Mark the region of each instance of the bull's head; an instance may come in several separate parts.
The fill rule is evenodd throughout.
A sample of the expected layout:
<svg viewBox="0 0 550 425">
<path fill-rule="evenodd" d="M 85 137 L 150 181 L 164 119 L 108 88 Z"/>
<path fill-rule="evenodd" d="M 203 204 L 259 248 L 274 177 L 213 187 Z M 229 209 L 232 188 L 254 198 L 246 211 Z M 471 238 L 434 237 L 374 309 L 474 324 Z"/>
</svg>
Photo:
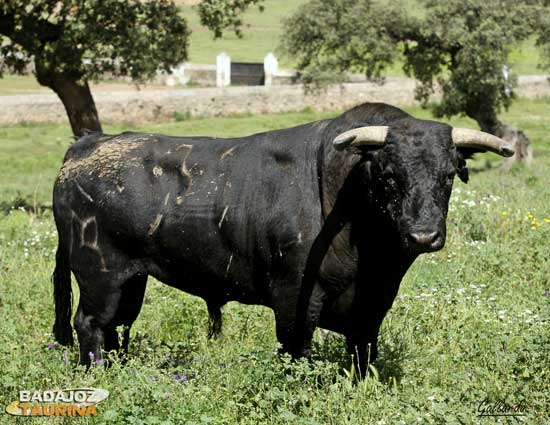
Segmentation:
<svg viewBox="0 0 550 425">
<path fill-rule="evenodd" d="M 360 127 L 342 133 L 334 139 L 333 146 L 338 150 L 350 149 L 362 155 L 363 160 L 358 164 L 367 181 L 371 200 L 391 222 L 399 234 L 403 248 L 407 251 L 415 254 L 440 250 L 444 246 L 446 235 L 446 220 L 450 195 L 455 174 L 465 183 L 468 179 L 468 172 L 465 159 L 476 152 L 491 151 L 503 156 L 510 156 L 514 154 L 513 146 L 500 139 L 487 133 L 468 129 L 452 128 L 446 124 L 417 120 L 395 127 L 377 126 Z"/>
</svg>

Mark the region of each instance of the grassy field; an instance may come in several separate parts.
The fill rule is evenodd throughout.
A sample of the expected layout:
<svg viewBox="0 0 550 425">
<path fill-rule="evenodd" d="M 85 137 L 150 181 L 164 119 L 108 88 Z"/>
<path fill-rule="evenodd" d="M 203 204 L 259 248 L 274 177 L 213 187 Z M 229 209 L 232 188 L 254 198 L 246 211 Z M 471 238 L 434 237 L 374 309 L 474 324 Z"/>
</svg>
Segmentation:
<svg viewBox="0 0 550 425">
<path fill-rule="evenodd" d="M 214 40 L 211 32 L 201 25 L 196 6 L 181 6 L 182 13 L 189 23 L 192 32 L 189 42 L 190 49 L 189 54 L 189 61 L 197 63 L 215 63 L 216 56 L 221 52 L 227 52 L 234 61 L 262 62 L 268 52 L 275 52 L 282 30 L 282 19 L 290 14 L 307 0 L 264 0 L 265 11 L 261 12 L 257 7 L 250 8 L 243 16 L 243 36 L 241 39 L 228 30 L 220 40 Z M 289 66 L 293 64 L 292 59 L 282 57 L 280 66 Z"/>
<path fill-rule="evenodd" d="M 533 168 L 517 167 L 507 174 L 500 170 L 500 159 L 494 155 L 481 156 L 471 164 L 471 181 L 468 186 L 456 181 L 448 221 L 448 243 L 443 251 L 421 257 L 405 276 L 398 298 L 382 326 L 380 355 L 371 376 L 356 385 L 349 376 L 350 365 L 341 336 L 316 337 L 313 365 L 277 357 L 273 315 L 269 309 L 232 303 L 225 308 L 224 334 L 220 340 L 206 341 L 207 315 L 203 301 L 150 280 L 142 313 L 133 328 L 130 359 L 124 367 L 117 363 L 108 370 L 96 366 L 88 375 L 74 366 L 78 352 L 54 345 L 50 332 L 53 316 L 50 276 L 57 235 L 48 209 L 32 214 L 8 207 L 19 199 L 19 204 L 48 203 L 54 177 L 70 140 L 70 129 L 56 124 L 0 128 L 0 202 L 5 211 L 0 213 L 0 403 L 3 407 L 18 397 L 18 391 L 85 386 L 101 387 L 111 392 L 108 400 L 98 406 L 98 417 L 88 422 L 130 424 L 260 424 L 444 424 L 507 423 L 550 424 L 550 172 L 550 102 L 519 100 L 503 119 L 524 129 L 533 140 L 536 156 Z M 306 111 L 296 114 L 183 121 L 145 126 L 137 129 L 179 135 L 205 134 L 233 136 L 289 126 L 331 115 Z M 522 404 L 527 416 L 515 418 L 477 417 L 480 402 Z M 414 115 L 428 117 L 425 111 L 408 107 Z M 451 123 L 464 126 L 472 123 L 459 119 Z M 122 127 L 105 126 L 109 132 L 121 131 Z M 0 414 L 0 423 L 9 423 L 8 417 Z M 49 417 L 44 423 L 62 423 Z"/>
</svg>

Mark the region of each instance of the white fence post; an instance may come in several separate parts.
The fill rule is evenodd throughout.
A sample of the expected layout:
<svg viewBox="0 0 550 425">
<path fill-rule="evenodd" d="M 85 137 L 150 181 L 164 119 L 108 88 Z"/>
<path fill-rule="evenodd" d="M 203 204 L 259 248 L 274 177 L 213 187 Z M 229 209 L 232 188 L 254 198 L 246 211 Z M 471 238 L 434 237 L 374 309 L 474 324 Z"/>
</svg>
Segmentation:
<svg viewBox="0 0 550 425">
<path fill-rule="evenodd" d="M 278 61 L 273 53 L 270 52 L 265 56 L 264 61 L 265 84 L 265 85 L 270 87 L 273 83 L 273 78 L 274 74 L 278 71 Z"/>
<path fill-rule="evenodd" d="M 185 85 L 189 82 L 189 78 L 185 74 L 185 63 L 178 64 L 178 66 L 171 68 L 171 72 L 167 76 L 164 83 L 168 86 L 175 86 L 179 84 Z"/>
<path fill-rule="evenodd" d="M 225 53 L 220 53 L 216 59 L 216 83 L 218 87 L 230 86 L 231 82 L 231 60 L 230 56 Z"/>
</svg>

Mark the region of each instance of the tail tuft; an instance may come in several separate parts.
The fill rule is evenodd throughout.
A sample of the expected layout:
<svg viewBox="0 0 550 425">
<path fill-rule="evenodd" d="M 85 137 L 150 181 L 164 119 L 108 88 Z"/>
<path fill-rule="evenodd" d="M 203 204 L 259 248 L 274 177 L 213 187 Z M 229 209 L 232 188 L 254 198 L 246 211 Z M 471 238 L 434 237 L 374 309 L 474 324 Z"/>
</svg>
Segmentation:
<svg viewBox="0 0 550 425">
<path fill-rule="evenodd" d="M 68 258 L 62 250 L 61 243 L 56 251 L 56 264 L 52 279 L 54 290 L 55 314 L 55 322 L 53 328 L 54 337 L 56 341 L 65 346 L 71 346 L 73 343 L 73 335 L 71 323 L 72 309 L 71 273 Z"/>
<path fill-rule="evenodd" d="M 221 309 L 219 305 L 215 304 L 216 305 L 209 303 L 207 304 L 209 316 L 209 325 L 208 338 L 216 338 L 221 335 L 222 325 L 222 313 Z"/>
</svg>

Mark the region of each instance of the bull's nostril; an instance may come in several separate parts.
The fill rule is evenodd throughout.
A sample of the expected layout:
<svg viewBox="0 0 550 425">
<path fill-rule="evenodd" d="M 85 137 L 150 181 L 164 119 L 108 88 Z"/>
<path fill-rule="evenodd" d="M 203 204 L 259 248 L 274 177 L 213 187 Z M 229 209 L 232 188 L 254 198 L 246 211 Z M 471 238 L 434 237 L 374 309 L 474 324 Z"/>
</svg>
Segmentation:
<svg viewBox="0 0 550 425">
<path fill-rule="evenodd" d="M 411 240 L 415 243 L 419 245 L 431 245 L 435 243 L 438 239 L 439 237 L 439 231 L 429 233 L 427 232 L 419 232 L 411 233 L 410 236 Z"/>
</svg>

